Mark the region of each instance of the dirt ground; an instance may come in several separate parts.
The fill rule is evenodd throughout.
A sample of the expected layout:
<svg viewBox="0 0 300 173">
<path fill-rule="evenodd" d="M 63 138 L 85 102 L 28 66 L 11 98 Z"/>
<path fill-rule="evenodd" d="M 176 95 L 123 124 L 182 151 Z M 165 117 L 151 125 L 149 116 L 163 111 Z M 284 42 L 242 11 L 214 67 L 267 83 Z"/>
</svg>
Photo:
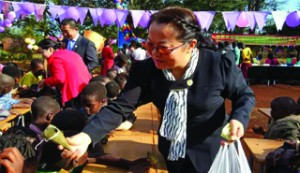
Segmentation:
<svg viewBox="0 0 300 173">
<path fill-rule="evenodd" d="M 253 90 L 256 96 L 256 104 L 255 108 L 252 113 L 250 121 L 246 132 L 245 137 L 253 137 L 262 138 L 262 136 L 254 134 L 252 130 L 253 125 L 259 125 L 263 127 L 265 129 L 267 128 L 268 120 L 268 119 L 259 112 L 258 113 L 257 108 L 269 107 L 272 100 L 273 99 L 280 96 L 288 96 L 294 98 L 296 101 L 300 95 L 300 86 L 294 86 L 282 84 L 278 84 L 274 85 L 270 85 L 272 86 L 264 85 L 250 85 L 251 89 Z"/>
</svg>

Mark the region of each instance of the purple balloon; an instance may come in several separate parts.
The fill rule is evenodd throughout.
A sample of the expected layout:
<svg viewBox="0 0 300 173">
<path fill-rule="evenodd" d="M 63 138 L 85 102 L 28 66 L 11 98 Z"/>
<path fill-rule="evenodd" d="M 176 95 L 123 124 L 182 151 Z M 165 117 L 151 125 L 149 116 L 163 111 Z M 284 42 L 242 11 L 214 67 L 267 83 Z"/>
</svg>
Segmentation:
<svg viewBox="0 0 300 173">
<path fill-rule="evenodd" d="M 5 30 L 5 28 L 1 26 L 0 27 L 0 33 L 4 32 Z"/>
<path fill-rule="evenodd" d="M 20 3 L 20 5 L 23 11 L 27 14 L 31 14 L 35 12 L 35 8 L 33 4 L 33 3 L 26 2 L 24 3 Z"/>
<path fill-rule="evenodd" d="M 14 20 L 16 17 L 16 13 L 13 11 L 11 11 L 7 13 L 7 18 L 11 20 Z"/>
<path fill-rule="evenodd" d="M 101 16 L 101 20 L 105 21 L 102 23 L 109 25 L 113 24 L 116 20 L 117 18 L 116 14 L 115 14 L 114 10 L 110 9 L 104 9 L 102 14 Z"/>
<path fill-rule="evenodd" d="M 4 26 L 9 25 L 13 22 L 9 19 L 5 19 L 3 22 L 3 24 Z"/>
<path fill-rule="evenodd" d="M 299 25 L 300 23 L 300 17 L 298 11 L 294 11 L 294 12 L 289 13 L 286 18 L 286 24 L 290 27 L 295 27 Z"/>
<path fill-rule="evenodd" d="M 146 28 L 148 25 L 149 19 L 150 21 L 150 16 L 151 16 L 149 12 L 147 11 L 145 11 L 139 22 L 139 25 L 142 27 Z"/>
<path fill-rule="evenodd" d="M 66 16 L 67 18 L 71 18 L 75 20 L 78 20 L 80 16 L 80 14 L 76 7 L 69 7 L 66 11 Z"/>
</svg>

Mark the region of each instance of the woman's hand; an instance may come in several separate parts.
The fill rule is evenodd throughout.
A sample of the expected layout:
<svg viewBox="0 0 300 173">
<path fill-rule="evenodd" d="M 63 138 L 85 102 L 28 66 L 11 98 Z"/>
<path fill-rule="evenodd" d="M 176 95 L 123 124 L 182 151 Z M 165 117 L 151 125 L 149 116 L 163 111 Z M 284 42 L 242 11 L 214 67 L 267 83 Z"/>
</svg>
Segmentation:
<svg viewBox="0 0 300 173">
<path fill-rule="evenodd" d="M 241 138 L 244 134 L 244 128 L 242 123 L 237 120 L 232 119 L 229 123 L 230 123 L 230 136 L 231 140 L 237 140 Z"/>
<path fill-rule="evenodd" d="M 0 155 L 0 163 L 1 167 L 5 167 L 7 173 L 22 173 L 23 171 L 24 161 L 25 159 L 18 149 L 14 147 L 9 147 L 11 148 L 5 148 L 1 154 Z"/>
<path fill-rule="evenodd" d="M 84 155 L 87 150 L 88 147 L 91 142 L 91 138 L 85 133 L 82 132 L 78 134 L 71 137 L 67 138 L 67 140 L 70 145 L 71 149 L 70 151 L 65 149 L 64 150 L 61 155 L 62 158 L 72 159 L 73 160 L 74 158 L 74 163 L 73 161 L 74 166 L 78 165 L 78 164 L 80 157 Z M 61 146 L 58 147 L 61 149 L 63 149 L 63 147 Z"/>
</svg>

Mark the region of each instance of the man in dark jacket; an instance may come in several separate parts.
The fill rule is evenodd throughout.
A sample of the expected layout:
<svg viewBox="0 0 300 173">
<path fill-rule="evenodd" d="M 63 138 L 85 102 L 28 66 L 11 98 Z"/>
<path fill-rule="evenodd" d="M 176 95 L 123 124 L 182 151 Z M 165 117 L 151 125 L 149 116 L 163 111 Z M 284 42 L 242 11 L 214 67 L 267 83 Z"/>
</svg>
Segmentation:
<svg viewBox="0 0 300 173">
<path fill-rule="evenodd" d="M 79 54 L 81 56 L 89 71 L 90 72 L 96 67 L 98 66 L 98 58 L 97 56 L 95 44 L 91 41 L 85 38 L 79 34 L 76 22 L 75 20 L 70 18 L 65 18 L 61 23 L 61 30 L 64 37 L 64 38 L 63 42 L 66 44 L 66 48 L 70 50 L 72 50 Z"/>
</svg>

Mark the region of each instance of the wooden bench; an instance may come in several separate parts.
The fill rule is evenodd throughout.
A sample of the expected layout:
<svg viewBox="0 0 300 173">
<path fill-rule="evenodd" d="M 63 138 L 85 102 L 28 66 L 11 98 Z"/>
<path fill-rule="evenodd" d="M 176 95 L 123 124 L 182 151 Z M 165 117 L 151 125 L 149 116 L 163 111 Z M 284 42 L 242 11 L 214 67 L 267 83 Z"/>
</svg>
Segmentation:
<svg viewBox="0 0 300 173">
<path fill-rule="evenodd" d="M 258 164 L 258 169 L 259 173 L 263 173 L 265 168 L 264 169 L 265 159 L 267 155 L 267 154 L 273 151 L 283 145 L 283 141 L 273 140 L 268 139 L 250 138 L 243 138 L 243 142 L 245 143 L 246 147 L 249 151 L 250 156 L 249 157 L 249 164 L 252 171 L 253 171 L 254 167 L 254 163 L 257 164 Z"/>
</svg>

